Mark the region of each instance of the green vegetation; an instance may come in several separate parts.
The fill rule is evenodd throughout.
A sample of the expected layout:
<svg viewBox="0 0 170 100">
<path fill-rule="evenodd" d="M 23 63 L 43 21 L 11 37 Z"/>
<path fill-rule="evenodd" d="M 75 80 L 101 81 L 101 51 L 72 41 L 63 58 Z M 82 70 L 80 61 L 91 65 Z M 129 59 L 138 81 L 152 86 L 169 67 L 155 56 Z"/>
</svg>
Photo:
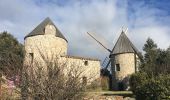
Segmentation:
<svg viewBox="0 0 170 100">
<path fill-rule="evenodd" d="M 131 76 L 130 80 L 130 84 L 132 92 L 128 91 L 101 91 L 101 88 L 97 88 L 99 84 L 98 85 L 99 81 L 93 83 L 90 87 L 96 91 L 88 91 L 88 94 L 91 93 L 106 95 L 120 95 L 125 97 L 127 96 L 132 97 L 134 93 L 137 100 L 170 100 L 170 47 L 165 50 L 163 50 L 157 47 L 157 45 L 153 40 L 149 38 L 143 48 L 143 49 L 145 53 L 140 67 L 140 71 L 139 72 L 132 75 Z M 80 77 L 81 76 L 73 77 L 69 74 L 65 78 L 61 77 L 61 73 L 64 67 L 58 66 L 57 63 L 54 69 L 49 69 L 49 73 L 45 77 L 41 77 L 46 74 L 42 73 L 41 71 L 34 76 L 33 80 L 29 80 L 27 79 L 28 77 L 21 77 L 24 79 L 22 80 L 23 84 L 19 87 L 19 89 L 21 88 L 22 93 L 18 93 L 19 95 L 22 94 L 22 98 L 27 93 L 26 98 L 28 95 L 33 98 L 38 98 L 47 97 L 51 96 L 51 98 L 73 98 L 77 97 L 79 93 L 84 93 L 84 87 L 80 87 L 82 84 L 78 81 Z M 23 59 L 24 55 L 23 50 L 23 45 L 18 42 L 11 34 L 6 32 L 2 32 L 1 34 L 0 32 L 0 73 L 1 77 L 0 78 L 0 88 L 2 84 L 2 74 L 8 77 L 14 76 L 17 75 L 21 75 L 21 71 L 23 71 L 22 67 L 23 65 Z M 103 75 L 102 82 L 102 87 L 104 90 L 108 90 L 109 86 L 108 85 L 108 79 L 107 75 Z M 30 92 L 26 90 L 30 87 L 34 90 Z M 78 68 L 76 68 L 74 73 L 78 72 Z M 73 69 L 69 72 L 73 74 Z M 32 84 L 27 85 L 28 82 Z M 54 83 L 59 83 L 57 84 L 52 84 Z M 23 74 L 25 75 L 27 76 L 27 74 Z M 72 67 L 75 68 L 75 66 Z M 48 79 L 45 78 L 48 77 Z M 51 68 L 53 67 L 48 67 Z M 37 76 L 40 75 L 39 77 Z"/>
<path fill-rule="evenodd" d="M 13 37 L 10 33 L 6 32 L 2 32 L 1 34 L 0 32 L 0 89 L 1 95 L 0 95 L 1 97 L 0 98 L 4 99 L 4 98 L 8 99 L 12 99 L 14 97 L 11 95 L 9 96 L 7 89 L 8 87 L 6 85 L 6 80 L 5 80 L 1 77 L 5 76 L 7 79 L 14 80 L 15 82 L 15 77 L 12 76 L 21 75 L 21 71 L 23 63 L 23 45 L 18 42 L 16 38 Z M 15 89 L 14 92 L 15 94 Z M 9 98 L 6 98 L 7 97 Z"/>
<path fill-rule="evenodd" d="M 102 90 L 107 91 L 111 89 L 112 87 L 111 86 L 112 82 L 110 81 L 112 77 L 112 76 L 108 70 L 106 69 L 101 69 L 101 86 Z"/>
<path fill-rule="evenodd" d="M 0 32 L 0 71 L 7 76 L 16 75 L 20 73 L 22 63 L 23 59 L 23 45 L 18 42 L 16 38 L 13 37 L 10 33 L 6 32 L 2 32 L 1 34 Z"/>
<path fill-rule="evenodd" d="M 146 42 L 143 49 L 145 52 L 145 53 L 142 64 L 141 63 L 140 71 L 137 73 L 132 75 L 130 79 L 131 90 L 132 90 L 135 95 L 137 100 L 164 100 L 162 99 L 169 100 L 170 98 L 170 60 L 170 48 L 169 48 L 166 50 L 162 50 L 159 48 L 157 48 L 157 46 L 152 39 L 149 38 Z"/>
</svg>

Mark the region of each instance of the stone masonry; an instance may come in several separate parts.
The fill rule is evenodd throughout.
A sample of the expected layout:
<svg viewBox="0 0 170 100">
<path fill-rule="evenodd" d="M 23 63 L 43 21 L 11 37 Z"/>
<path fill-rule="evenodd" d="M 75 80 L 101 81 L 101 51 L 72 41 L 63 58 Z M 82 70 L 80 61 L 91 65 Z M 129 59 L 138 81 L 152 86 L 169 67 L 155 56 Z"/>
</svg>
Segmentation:
<svg viewBox="0 0 170 100">
<path fill-rule="evenodd" d="M 88 81 L 91 81 L 100 78 L 100 60 L 96 59 L 82 57 L 68 56 L 67 53 L 67 47 L 68 43 L 64 36 L 61 33 L 52 22 L 48 17 L 29 34 L 25 37 L 24 45 L 25 47 L 25 59 L 24 61 L 25 65 L 32 65 L 34 69 L 35 64 L 36 66 L 35 62 L 37 62 L 42 65 L 40 66 L 46 66 L 46 64 L 45 60 L 48 60 L 49 62 L 53 62 L 54 59 L 57 59 L 60 63 L 64 63 L 67 62 L 67 67 L 70 68 L 68 67 L 72 65 L 77 66 L 81 66 L 80 70 L 83 70 L 83 74 L 80 76 L 85 77 L 88 79 L 93 79 Z M 47 69 L 44 67 L 45 71 Z"/>
</svg>

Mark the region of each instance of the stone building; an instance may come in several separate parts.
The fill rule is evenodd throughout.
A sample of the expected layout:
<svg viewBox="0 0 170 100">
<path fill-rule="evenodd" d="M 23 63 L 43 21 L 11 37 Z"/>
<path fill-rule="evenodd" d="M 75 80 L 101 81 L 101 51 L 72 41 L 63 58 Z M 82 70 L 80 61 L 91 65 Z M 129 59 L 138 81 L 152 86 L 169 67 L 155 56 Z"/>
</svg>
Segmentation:
<svg viewBox="0 0 170 100">
<path fill-rule="evenodd" d="M 112 86 L 113 90 L 127 90 L 129 85 L 129 75 L 130 75 L 138 71 L 138 69 L 140 62 L 139 55 L 139 51 L 137 49 L 128 38 L 124 32 L 125 31 L 122 31 L 112 51 L 110 55 L 111 65 L 112 82 Z"/>
<path fill-rule="evenodd" d="M 24 40 L 25 50 L 25 61 L 24 59 L 25 64 L 31 64 L 32 67 L 35 68 L 35 62 L 40 62 L 38 63 L 42 65 L 40 66 L 46 66 L 44 59 L 48 60 L 49 62 L 53 62 L 54 59 L 57 59 L 59 63 L 66 63 L 67 67 L 70 68 L 70 66 L 74 65 L 75 66 L 81 66 L 81 72 L 83 69 L 82 78 L 83 79 L 87 80 L 87 83 L 93 82 L 92 81 L 100 78 L 100 60 L 92 58 L 80 57 L 75 56 L 71 56 L 67 54 L 68 46 L 67 48 L 68 43 L 67 39 L 66 39 L 54 24 L 49 18 L 47 18 L 42 22 L 31 32 L 27 35 L 25 36 Z M 140 62 L 139 56 L 139 52 L 129 39 L 124 32 L 123 30 L 122 32 L 110 54 L 111 66 L 111 74 L 112 78 L 111 80 L 112 86 L 112 90 L 124 90 L 128 89 L 129 78 L 129 74 L 130 75 L 138 71 L 138 69 Z"/>
<path fill-rule="evenodd" d="M 44 59 L 49 60 L 47 61 L 53 62 L 53 59 L 59 59 L 57 60 L 61 63 L 66 63 L 66 65 L 68 68 L 72 65 L 74 64 L 74 66 L 81 66 L 81 70 L 84 70 L 84 73 L 81 75 L 83 79 L 87 80 L 90 79 L 89 82 L 99 78 L 100 76 L 100 60 L 91 58 L 79 57 L 67 55 L 67 49 L 68 42 L 67 40 L 54 24 L 50 19 L 51 18 L 47 18 L 37 26 L 32 32 L 25 36 L 24 40 L 25 50 L 25 64 L 32 64 L 33 68 L 35 66 L 35 62 L 40 62 L 38 63 L 42 65 L 40 66 L 45 66 L 46 63 L 45 63 Z M 91 78 L 92 77 L 94 78 Z"/>
</svg>

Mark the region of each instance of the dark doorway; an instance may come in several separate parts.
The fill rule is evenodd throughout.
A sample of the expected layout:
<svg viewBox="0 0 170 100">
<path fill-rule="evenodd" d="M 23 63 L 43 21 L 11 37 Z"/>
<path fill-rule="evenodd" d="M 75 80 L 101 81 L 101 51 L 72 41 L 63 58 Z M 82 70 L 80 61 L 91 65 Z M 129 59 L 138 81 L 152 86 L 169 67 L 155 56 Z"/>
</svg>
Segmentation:
<svg viewBox="0 0 170 100">
<path fill-rule="evenodd" d="M 119 91 L 123 91 L 124 90 L 124 86 L 123 82 L 119 82 L 118 85 L 118 89 Z"/>
</svg>

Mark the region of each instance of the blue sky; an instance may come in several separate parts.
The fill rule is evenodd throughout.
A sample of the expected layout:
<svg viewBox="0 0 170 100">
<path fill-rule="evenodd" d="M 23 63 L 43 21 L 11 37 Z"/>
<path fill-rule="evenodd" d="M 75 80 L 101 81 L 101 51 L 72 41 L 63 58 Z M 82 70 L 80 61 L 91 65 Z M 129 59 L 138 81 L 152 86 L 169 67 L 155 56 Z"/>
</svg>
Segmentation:
<svg viewBox="0 0 170 100">
<path fill-rule="evenodd" d="M 84 56 L 89 57 L 93 57 L 101 59 L 108 55 L 108 52 L 99 45 L 86 34 L 87 31 L 92 33 L 105 45 L 109 48 L 112 48 L 117 39 L 120 34 L 122 25 L 123 26 L 128 29 L 127 35 L 138 49 L 141 51 L 144 43 L 149 36 L 157 43 L 159 47 L 163 48 L 167 48 L 170 44 L 170 0 L 11 0 L 0 0 L 0 31 L 6 30 L 15 36 L 20 42 L 24 43 L 24 36 L 30 32 L 43 20 L 47 17 L 50 17 L 69 42 L 68 54 L 73 55 Z"/>
</svg>

